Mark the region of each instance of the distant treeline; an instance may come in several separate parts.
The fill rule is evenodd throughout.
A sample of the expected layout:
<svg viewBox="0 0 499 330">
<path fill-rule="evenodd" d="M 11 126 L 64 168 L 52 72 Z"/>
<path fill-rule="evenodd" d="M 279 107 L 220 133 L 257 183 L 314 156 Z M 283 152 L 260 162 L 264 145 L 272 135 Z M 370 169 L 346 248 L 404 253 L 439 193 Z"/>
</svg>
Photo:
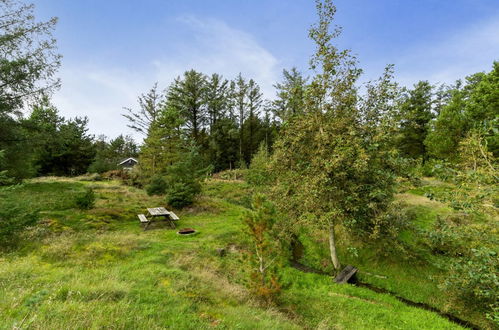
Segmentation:
<svg viewBox="0 0 499 330">
<path fill-rule="evenodd" d="M 205 165 L 210 165 L 214 171 L 247 167 L 261 144 L 269 153 L 282 128 L 292 119 L 307 111 L 307 102 L 314 87 L 312 82 L 295 68 L 283 71 L 283 79 L 275 84 L 276 94 L 273 100 L 265 100 L 257 82 L 240 74 L 231 81 L 216 73 L 209 75 L 192 70 L 187 71 L 162 92 L 156 83 L 149 91 L 139 97 L 138 108 L 126 108 L 125 116 L 129 121 L 129 126 L 145 136 L 144 144 L 140 147 L 129 137 L 122 136 L 109 141 L 103 136 L 96 138 L 88 133 L 86 116 L 65 120 L 50 102 L 50 94 L 61 85 L 55 74 L 61 63 L 52 34 L 57 19 L 37 23 L 33 15 L 33 6 L 6 1 L 1 3 L 5 14 L 0 19 L 0 164 L 2 183 L 40 175 L 75 175 L 87 172 L 102 172 L 115 169 L 119 160 L 131 156 L 139 156 L 141 170 L 145 176 L 153 176 L 176 162 L 191 146 L 196 145 Z M 398 124 L 390 137 L 402 157 L 418 160 L 424 163 L 432 159 L 457 164 L 467 157 L 471 167 L 477 167 L 484 157 L 475 157 L 475 153 L 499 155 L 498 125 L 499 101 L 499 63 L 495 62 L 489 73 L 476 73 L 452 85 L 432 85 L 427 81 L 420 81 L 411 88 L 402 88 L 391 82 L 389 102 L 377 106 L 395 108 L 389 113 Z M 353 97 L 362 99 L 358 93 Z"/>
</svg>

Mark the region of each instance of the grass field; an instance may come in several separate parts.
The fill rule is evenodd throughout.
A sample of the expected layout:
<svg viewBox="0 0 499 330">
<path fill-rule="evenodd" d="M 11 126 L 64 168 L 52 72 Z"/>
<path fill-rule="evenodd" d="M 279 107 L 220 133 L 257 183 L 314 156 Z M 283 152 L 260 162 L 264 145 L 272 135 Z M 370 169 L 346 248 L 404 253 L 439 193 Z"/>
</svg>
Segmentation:
<svg viewBox="0 0 499 330">
<path fill-rule="evenodd" d="M 406 305 L 390 295 L 377 293 L 362 287 L 334 284 L 328 276 L 304 273 L 291 267 L 284 268 L 282 276 L 285 288 L 280 308 L 265 308 L 251 298 L 244 285 L 245 273 L 240 261 L 248 244 L 242 232 L 241 216 L 249 202 L 248 186 L 243 182 L 209 181 L 205 183 L 203 194 L 194 206 L 177 213 L 181 218 L 177 227 L 192 227 L 199 231 L 198 235 L 184 237 L 165 226 L 158 226 L 143 232 L 136 216 L 148 207 L 164 205 L 164 198 L 146 195 L 144 191 L 115 182 L 92 182 L 61 178 L 40 178 L 15 187 L 0 190 L 0 208 L 36 211 L 40 220 L 37 224 L 24 230 L 17 240 L 15 248 L 0 253 L 0 328 L 63 329 L 95 329 L 99 328 L 130 329 L 183 328 L 272 329 L 316 328 L 321 329 L 456 329 L 460 327 L 435 313 Z M 444 300 L 434 279 L 442 273 L 439 268 L 406 260 L 375 256 L 368 250 L 359 250 L 357 256 L 344 259 L 368 273 L 361 274 L 362 280 L 393 291 L 401 296 L 446 310 L 454 310 Z M 417 194 L 399 195 L 419 210 L 417 222 L 424 226 L 433 219 L 435 212 L 451 212 L 443 203 L 428 201 Z M 75 208 L 74 199 L 88 187 L 93 187 L 97 197 L 95 208 L 86 211 Z M 471 313 L 459 315 L 476 323 L 480 317 Z M 217 253 L 217 248 L 227 248 L 228 253 L 221 258 Z"/>
</svg>

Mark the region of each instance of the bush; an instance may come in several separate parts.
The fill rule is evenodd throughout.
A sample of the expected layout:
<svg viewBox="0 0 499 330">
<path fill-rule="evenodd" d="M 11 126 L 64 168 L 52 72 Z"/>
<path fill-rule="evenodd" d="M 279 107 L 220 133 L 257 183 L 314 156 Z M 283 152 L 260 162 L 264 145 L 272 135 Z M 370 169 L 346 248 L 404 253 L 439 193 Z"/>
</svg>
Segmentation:
<svg viewBox="0 0 499 330">
<path fill-rule="evenodd" d="M 138 188 L 142 188 L 144 184 L 144 178 L 140 171 L 138 167 L 137 166 L 130 170 L 124 170 L 126 176 L 122 180 L 124 184 L 134 187 Z"/>
<path fill-rule="evenodd" d="M 151 179 L 150 183 L 146 186 L 146 191 L 148 195 L 162 195 L 166 193 L 168 185 L 165 179 L 161 176 L 156 176 Z"/>
<path fill-rule="evenodd" d="M 451 265 L 448 277 L 444 283 L 444 288 L 464 302 L 476 306 L 482 310 L 487 317 L 493 321 L 497 321 L 497 312 L 499 308 L 499 303 L 497 299 L 497 294 L 499 291 L 499 259 L 496 251 L 487 248 L 471 249 L 471 254 L 465 258 L 458 259 Z"/>
<path fill-rule="evenodd" d="M 468 239 L 461 231 L 448 223 L 440 217 L 438 217 L 434 228 L 430 230 L 422 232 L 426 244 L 430 249 L 433 254 L 436 254 L 452 256 L 462 256 L 466 251 L 466 242 Z"/>
<path fill-rule="evenodd" d="M 95 203 L 95 194 L 92 188 L 87 188 L 84 193 L 76 197 L 75 203 L 76 203 L 77 208 L 84 210 L 92 209 L 94 207 Z"/>
<path fill-rule="evenodd" d="M 199 192 L 200 190 L 193 186 L 182 182 L 174 183 L 173 186 L 169 189 L 167 199 L 167 203 L 171 206 L 178 209 L 191 205 L 194 201 L 195 197 Z"/>
<path fill-rule="evenodd" d="M 196 195 L 201 192 L 201 181 L 212 168 L 211 166 L 203 167 L 203 160 L 198 151 L 198 147 L 191 146 L 190 150 L 181 157 L 179 161 L 167 169 L 169 187 L 167 193 L 168 194 L 167 201 L 170 206 L 177 208 L 181 208 L 189 205 L 193 203 Z"/>
<path fill-rule="evenodd" d="M 456 176 L 458 172 L 454 169 L 451 166 L 448 162 L 433 159 L 425 163 L 422 169 L 422 175 L 427 176 L 435 177 L 439 179 L 444 181 L 448 181 L 452 179 Z"/>
</svg>

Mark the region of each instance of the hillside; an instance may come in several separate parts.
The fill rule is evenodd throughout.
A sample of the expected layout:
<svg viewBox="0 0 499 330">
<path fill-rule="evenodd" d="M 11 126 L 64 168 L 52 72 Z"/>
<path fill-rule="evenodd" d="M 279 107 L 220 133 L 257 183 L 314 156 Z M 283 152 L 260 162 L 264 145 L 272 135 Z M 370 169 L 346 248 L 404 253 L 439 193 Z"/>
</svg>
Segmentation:
<svg viewBox="0 0 499 330">
<path fill-rule="evenodd" d="M 249 296 L 244 286 L 245 276 L 241 262 L 246 246 L 241 219 L 249 198 L 248 187 L 244 182 L 213 180 L 204 183 L 203 193 L 194 206 L 178 213 L 181 219 L 177 227 L 192 227 L 199 231 L 198 235 L 183 237 L 164 225 L 142 231 L 136 216 L 148 207 L 164 205 L 163 198 L 146 196 L 145 191 L 123 185 L 117 181 L 95 182 L 63 178 L 41 178 L 0 190 L 0 208 L 26 212 L 38 211 L 39 223 L 23 230 L 15 248 L 3 253 L 0 260 L 0 328 L 165 328 L 280 328 L 395 329 L 454 329 L 460 326 L 431 311 L 407 305 L 389 294 L 377 293 L 365 287 L 333 284 L 329 276 L 302 272 L 288 266 L 283 271 L 284 293 L 280 308 L 264 308 Z M 371 263 L 367 252 L 361 252 L 354 265 L 377 276 L 361 275 L 361 279 L 394 292 L 405 298 L 443 308 L 436 284 L 431 280 L 426 265 L 401 265 L 392 260 Z M 96 206 L 87 212 L 74 208 L 74 197 L 91 186 L 97 194 Z M 435 204 L 413 194 L 399 196 L 430 212 L 441 212 Z M 228 253 L 222 257 L 218 255 L 217 248 L 225 247 Z M 473 319 L 473 314 L 463 316 Z"/>
</svg>

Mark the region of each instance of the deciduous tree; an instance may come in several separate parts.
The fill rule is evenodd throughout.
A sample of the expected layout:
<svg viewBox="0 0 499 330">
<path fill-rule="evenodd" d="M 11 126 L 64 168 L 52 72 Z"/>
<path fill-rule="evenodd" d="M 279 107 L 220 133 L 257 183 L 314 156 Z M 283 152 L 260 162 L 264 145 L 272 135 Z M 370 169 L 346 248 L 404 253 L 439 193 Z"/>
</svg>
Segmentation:
<svg viewBox="0 0 499 330">
<path fill-rule="evenodd" d="M 393 177 L 390 169 L 386 168 L 383 160 L 388 154 L 384 148 L 377 146 L 376 141 L 364 131 L 369 128 L 362 121 L 364 116 L 358 102 L 358 94 L 355 84 L 361 72 L 357 67 L 355 57 L 347 50 L 338 50 L 331 41 L 341 33 L 338 26 L 331 31 L 330 27 L 336 10 L 330 0 L 316 2 L 319 22 L 310 28 L 310 36 L 316 45 L 316 52 L 311 61 L 311 68 L 316 71 L 305 99 L 305 110 L 303 115 L 291 119 L 283 128 L 280 136 L 275 145 L 271 168 L 276 179 L 273 191 L 273 197 L 280 209 L 288 215 L 290 219 L 296 219 L 298 225 L 319 227 L 328 233 L 330 257 L 336 271 L 340 266 L 336 245 L 336 226 L 343 226 L 351 229 L 355 233 L 360 234 L 373 231 L 375 226 L 375 218 L 386 210 L 392 198 L 393 190 Z"/>
</svg>

